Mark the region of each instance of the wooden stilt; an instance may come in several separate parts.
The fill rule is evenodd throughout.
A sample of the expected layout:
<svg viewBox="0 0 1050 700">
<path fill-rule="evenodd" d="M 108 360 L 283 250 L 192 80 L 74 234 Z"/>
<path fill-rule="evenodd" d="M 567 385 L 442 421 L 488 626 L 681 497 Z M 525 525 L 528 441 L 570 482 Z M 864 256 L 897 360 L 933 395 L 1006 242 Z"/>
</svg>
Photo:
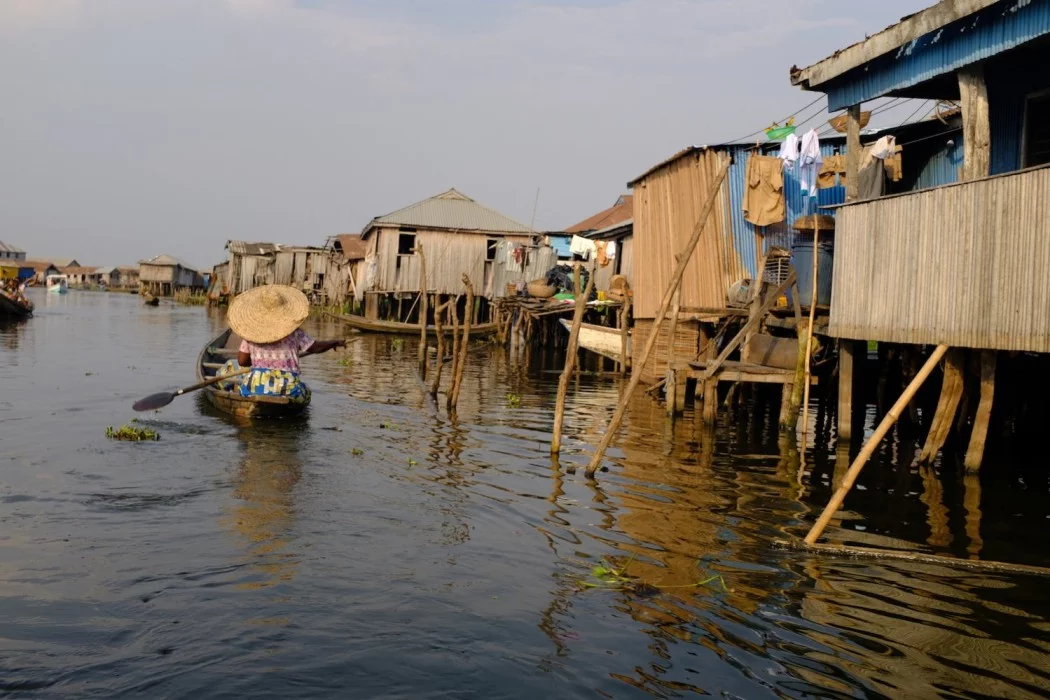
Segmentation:
<svg viewBox="0 0 1050 700">
<path fill-rule="evenodd" d="M 445 312 L 448 306 L 448 302 L 436 307 L 434 311 L 434 315 L 436 335 L 436 353 L 437 357 L 432 379 L 430 386 L 430 392 L 431 396 L 436 397 L 440 387 L 440 382 L 444 360 L 445 344 L 442 321 L 442 316 Z"/>
<path fill-rule="evenodd" d="M 674 417 L 677 403 L 678 382 L 676 373 L 673 367 L 669 365 L 666 370 L 664 386 L 665 392 L 665 406 L 666 412 L 669 417 Z"/>
<path fill-rule="evenodd" d="M 965 469 L 973 474 L 979 470 L 983 458 L 991 414 L 995 390 L 997 355 L 994 350 L 982 350 L 980 356 L 981 373 L 980 392 L 980 400 L 974 422 L 971 438 L 964 463 Z"/>
<path fill-rule="evenodd" d="M 788 425 L 790 419 L 792 402 L 791 397 L 794 390 L 794 383 L 784 383 L 781 389 L 781 400 L 778 424 L 781 431 L 785 431 Z"/>
<path fill-rule="evenodd" d="M 804 455 L 806 447 L 808 427 L 808 419 L 811 385 L 811 359 L 813 351 L 813 330 L 815 319 L 815 313 L 818 297 L 818 275 L 819 241 L 820 230 L 819 225 L 819 216 L 814 216 L 814 246 L 811 283 L 812 287 L 812 292 L 809 319 L 806 330 L 806 339 L 804 361 L 804 378 L 803 387 L 804 393 L 801 419 L 802 423 L 801 432 L 802 441 L 800 451 Z"/>
<path fill-rule="evenodd" d="M 981 535 L 981 522 L 982 518 L 981 507 L 981 488 L 980 477 L 975 473 L 967 473 L 964 477 L 964 505 L 966 513 L 965 518 L 965 529 L 969 542 L 967 546 L 967 552 L 971 558 L 978 558 L 983 547 L 983 539 Z"/>
<path fill-rule="evenodd" d="M 854 384 L 854 364 L 855 354 L 858 343 L 852 340 L 840 339 L 839 344 L 839 363 L 838 367 L 839 379 L 837 418 L 839 439 L 847 442 L 852 439 L 853 396 Z"/>
<path fill-rule="evenodd" d="M 427 288 L 426 265 L 425 256 L 422 244 L 416 244 L 416 253 L 419 257 L 420 263 L 420 339 L 418 355 L 418 362 L 420 374 L 424 383 L 426 382 L 427 360 L 427 343 L 428 307 Z"/>
<path fill-rule="evenodd" d="M 841 506 L 860 473 L 881 441 L 896 421 L 909 402 L 925 381 L 948 350 L 948 346 L 940 345 L 933 352 L 920 371 L 876 429 L 854 461 L 839 487 L 806 537 L 805 543 L 812 545 L 818 540 L 832 518 Z"/>
<path fill-rule="evenodd" d="M 630 361 L 628 348 L 629 332 L 629 322 L 632 298 L 629 290 L 625 290 L 624 301 L 620 316 L 621 344 L 621 351 L 620 370 L 621 374 L 626 375 L 630 366 Z"/>
<path fill-rule="evenodd" d="M 919 459 L 920 463 L 930 463 L 934 460 L 946 441 L 954 420 L 963 389 L 963 351 L 954 347 L 945 357 L 944 375 L 939 402 L 928 433 L 927 439 Z"/>
<path fill-rule="evenodd" d="M 465 273 L 462 278 L 466 291 L 466 302 L 462 336 L 459 349 L 459 359 L 449 395 L 447 409 L 452 410 L 456 409 L 461 388 L 464 370 L 469 351 L 470 332 L 474 313 L 474 290 L 470 279 Z"/>
<path fill-rule="evenodd" d="M 578 338 L 586 308 L 587 300 L 594 286 L 594 270 L 592 269 L 585 290 L 581 293 L 579 286 L 575 289 L 575 306 L 573 319 L 570 331 L 564 366 L 560 377 L 556 401 L 553 432 L 551 446 L 551 453 L 557 455 L 560 451 L 562 430 L 564 419 L 564 407 L 570 379 L 577 364 L 578 354 Z M 578 285 L 580 278 L 579 270 L 580 264 L 575 263 L 574 281 Z"/>
<path fill-rule="evenodd" d="M 706 425 L 711 426 L 715 425 L 717 421 L 718 405 L 718 375 L 708 379 L 704 382 L 703 411 L 703 421 Z"/>
<path fill-rule="evenodd" d="M 641 380 L 642 373 L 658 337 L 660 327 L 670 306 L 675 289 L 679 287 L 687 265 L 698 243 L 720 193 L 730 165 L 730 160 L 724 157 L 718 171 L 689 241 L 681 253 L 670 284 L 665 291 L 647 341 L 638 360 L 639 371 L 632 373 L 630 380 L 611 419 L 607 430 L 586 469 L 586 474 L 591 477 L 597 471 L 606 452 L 620 426 L 628 404 Z"/>
</svg>

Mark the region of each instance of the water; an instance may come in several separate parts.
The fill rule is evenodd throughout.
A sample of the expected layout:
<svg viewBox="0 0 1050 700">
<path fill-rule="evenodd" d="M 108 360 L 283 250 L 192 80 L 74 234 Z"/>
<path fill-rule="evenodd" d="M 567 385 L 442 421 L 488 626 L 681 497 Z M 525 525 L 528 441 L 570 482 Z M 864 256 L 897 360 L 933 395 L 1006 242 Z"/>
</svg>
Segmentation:
<svg viewBox="0 0 1050 700">
<path fill-rule="evenodd" d="M 710 436 L 688 419 L 669 426 L 660 406 L 641 398 L 631 409 L 623 440 L 610 452 L 609 471 L 590 482 L 581 470 L 612 409 L 619 386 L 607 378 L 581 377 L 570 392 L 566 448 L 559 465 L 547 455 L 556 373 L 524 368 L 501 350 L 480 348 L 471 358 L 456 421 L 428 402 L 415 376 L 416 344 L 374 336 L 353 342 L 347 351 L 304 360 L 314 402 L 304 419 L 240 426 L 189 396 L 142 420 L 162 434 L 159 443 L 118 443 L 104 438 L 105 428 L 132 419 L 131 402 L 144 395 L 193 383 L 195 355 L 222 323 L 221 312 L 169 305 L 148 309 L 133 295 L 73 292 L 64 297 L 36 295 L 37 317 L 0 332 L 0 694 L 31 698 L 145 695 L 149 697 L 676 697 L 702 693 L 734 697 L 1037 697 L 1049 694 L 1050 607 L 1043 578 L 970 573 L 926 565 L 831 559 L 775 548 L 773 540 L 806 531 L 844 463 L 822 449 L 810 453 L 804 489 L 797 483 L 798 459 L 781 453 L 775 433 L 740 415 Z M 1027 463 L 986 466 L 981 482 L 956 477 L 954 469 L 898 469 L 875 462 L 847 503 L 848 540 L 890 547 L 897 538 L 934 552 L 1047 565 L 1047 476 Z M 580 585 L 602 561 L 656 588 L 610 589 Z M 339 326 L 312 320 L 306 330 L 324 338 L 341 332 Z M 898 445 L 879 459 L 907 458 Z"/>
</svg>

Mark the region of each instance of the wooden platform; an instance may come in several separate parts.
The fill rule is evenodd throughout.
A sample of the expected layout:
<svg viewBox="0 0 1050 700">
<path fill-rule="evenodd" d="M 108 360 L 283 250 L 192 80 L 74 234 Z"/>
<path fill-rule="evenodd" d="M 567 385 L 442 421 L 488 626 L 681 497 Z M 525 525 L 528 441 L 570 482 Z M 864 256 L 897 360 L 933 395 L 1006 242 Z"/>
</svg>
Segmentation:
<svg viewBox="0 0 1050 700">
<path fill-rule="evenodd" d="M 668 369 L 665 387 L 668 415 L 682 414 L 689 399 L 690 387 L 693 387 L 693 400 L 703 400 L 703 418 L 705 423 L 714 423 L 717 416 L 718 402 L 717 386 L 720 382 L 741 383 L 778 384 L 782 386 L 781 414 L 788 409 L 789 399 L 795 383 L 795 371 L 739 361 L 724 361 L 711 379 L 707 378 L 707 362 L 703 361 L 677 362 Z M 814 375 L 811 379 L 811 386 L 818 385 L 818 378 Z"/>
</svg>

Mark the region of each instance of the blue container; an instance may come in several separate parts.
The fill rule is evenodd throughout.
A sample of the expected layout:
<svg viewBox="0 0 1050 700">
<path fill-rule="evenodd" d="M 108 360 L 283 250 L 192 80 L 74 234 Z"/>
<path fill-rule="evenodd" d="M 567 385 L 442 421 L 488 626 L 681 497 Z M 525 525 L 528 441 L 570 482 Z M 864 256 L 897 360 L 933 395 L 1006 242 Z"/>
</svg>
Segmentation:
<svg viewBox="0 0 1050 700">
<path fill-rule="evenodd" d="M 813 288 L 813 257 L 814 245 L 811 237 L 799 237 L 792 247 L 792 262 L 798 278 L 799 299 L 801 307 L 808 308 L 812 300 Z M 832 290 L 833 253 L 834 247 L 831 241 L 821 240 L 820 245 L 819 243 L 817 306 L 830 306 Z"/>
</svg>

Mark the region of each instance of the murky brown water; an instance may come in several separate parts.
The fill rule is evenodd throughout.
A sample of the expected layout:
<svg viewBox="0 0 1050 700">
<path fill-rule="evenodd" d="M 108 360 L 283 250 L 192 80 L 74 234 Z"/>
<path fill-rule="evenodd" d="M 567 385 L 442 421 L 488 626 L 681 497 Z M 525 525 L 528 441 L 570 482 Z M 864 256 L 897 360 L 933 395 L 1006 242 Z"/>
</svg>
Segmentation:
<svg viewBox="0 0 1050 700">
<path fill-rule="evenodd" d="M 471 357 L 457 421 L 429 402 L 415 376 L 415 342 L 369 336 L 345 351 L 304 361 L 315 400 L 305 419 L 238 426 L 188 396 L 144 420 L 163 435 L 157 444 L 115 443 L 104 438 L 105 427 L 129 421 L 134 398 L 193 382 L 195 353 L 220 327 L 222 315 L 199 308 L 145 307 L 132 295 L 72 293 L 65 297 L 35 296 L 39 313 L 28 323 L 0 328 L 0 674 L 0 693 L 26 697 L 146 695 L 150 697 L 392 697 L 683 696 L 702 692 L 730 697 L 1035 697 L 1050 694 L 1050 608 L 1044 579 L 970 573 L 922 565 L 829 559 L 774 548 L 773 540 L 805 531 L 847 462 L 821 449 L 812 451 L 801 487 L 797 457 L 783 456 L 775 431 L 754 412 L 727 418 L 713 437 L 687 419 L 670 425 L 658 404 L 639 399 L 599 481 L 586 480 L 581 471 L 611 412 L 620 386 L 613 379 L 582 376 L 570 392 L 565 453 L 559 465 L 547 455 L 556 377 L 537 355 L 528 370 L 501 349 L 479 348 Z M 892 465 L 910 460 L 908 445 L 893 444 L 863 475 L 832 538 L 888 546 L 898 538 L 941 553 L 1050 565 L 1046 459 L 987 466 L 980 480 L 963 479 L 951 465 L 925 471 Z M 602 561 L 648 584 L 630 591 L 583 585 Z M 341 332 L 339 326 L 312 320 L 308 330 L 322 336 Z"/>
</svg>

